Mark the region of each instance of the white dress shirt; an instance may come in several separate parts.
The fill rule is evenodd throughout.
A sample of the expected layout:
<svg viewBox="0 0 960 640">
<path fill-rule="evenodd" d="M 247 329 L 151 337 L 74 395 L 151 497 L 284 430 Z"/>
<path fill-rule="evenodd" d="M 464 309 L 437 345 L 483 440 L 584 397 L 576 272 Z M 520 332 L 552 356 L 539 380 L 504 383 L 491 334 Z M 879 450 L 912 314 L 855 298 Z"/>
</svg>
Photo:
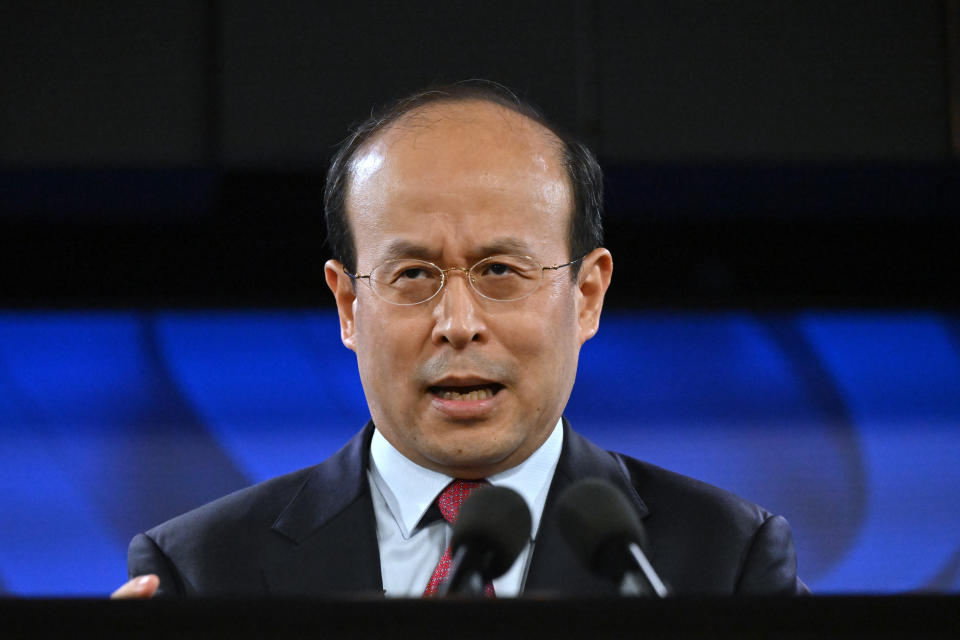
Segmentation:
<svg viewBox="0 0 960 640">
<path fill-rule="evenodd" d="M 450 541 L 453 526 L 441 520 L 419 528 L 418 523 L 443 489 L 452 481 L 451 477 L 423 467 L 405 458 L 376 429 L 371 440 L 369 479 L 376 521 L 383 586 L 387 597 L 420 597 Z M 531 512 L 531 539 L 510 569 L 492 582 L 498 597 L 517 596 L 522 590 L 547 495 L 562 448 L 563 434 L 562 423 L 559 419 L 550 436 L 534 453 L 519 465 L 486 479 L 493 485 L 508 487 L 523 496 Z"/>
</svg>

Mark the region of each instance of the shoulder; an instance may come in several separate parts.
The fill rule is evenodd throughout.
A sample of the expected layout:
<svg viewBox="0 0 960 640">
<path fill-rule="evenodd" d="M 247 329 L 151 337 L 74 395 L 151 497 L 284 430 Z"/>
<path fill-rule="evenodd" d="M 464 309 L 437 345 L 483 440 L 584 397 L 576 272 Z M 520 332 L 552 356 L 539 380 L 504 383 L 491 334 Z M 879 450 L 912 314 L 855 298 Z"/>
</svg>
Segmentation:
<svg viewBox="0 0 960 640">
<path fill-rule="evenodd" d="M 718 487 L 625 455 L 604 450 L 574 431 L 566 424 L 564 449 L 556 472 L 565 485 L 590 476 L 605 479 L 626 493 L 633 502 L 646 531 L 651 562 L 674 593 L 690 595 L 719 595 L 739 593 L 768 594 L 802 593 L 806 589 L 797 578 L 797 565 L 791 530 L 786 520 L 745 499 Z"/>
<path fill-rule="evenodd" d="M 273 529 L 273 525 L 286 505 L 293 499 L 313 474 L 316 466 L 287 474 L 230 494 L 165 522 L 133 538 L 128 549 L 128 573 L 132 576 L 152 573 L 160 576 L 160 596 L 251 594 L 260 593 L 262 589 L 260 562 L 263 551 L 280 545 L 279 535 Z"/>
<path fill-rule="evenodd" d="M 285 506 L 291 502 L 317 468 L 313 466 L 289 473 L 234 492 L 171 519 L 147 531 L 147 535 L 163 549 L 169 552 L 186 546 L 193 547 L 201 546 L 212 539 L 222 543 L 226 536 L 236 539 L 238 532 L 251 533 L 268 531 L 277 519 Z"/>
<path fill-rule="evenodd" d="M 364 511 L 362 497 L 369 494 L 365 471 L 367 446 L 373 426 L 369 425 L 335 454 L 320 464 L 283 475 L 235 492 L 178 516 L 134 537 L 128 550 L 128 570 L 131 575 L 155 573 L 161 577 L 161 590 L 164 595 L 248 595 L 264 593 L 266 587 L 264 571 L 287 562 L 294 565 L 301 560 L 290 557 L 304 540 L 348 512 L 355 517 L 343 520 L 350 524 L 363 523 Z M 346 537 L 341 528 L 333 527 L 335 543 Z"/>
<path fill-rule="evenodd" d="M 292 530 L 310 528 L 341 508 L 366 487 L 365 474 L 372 424 L 366 426 L 338 451 L 319 464 L 276 477 L 230 494 L 167 521 L 147 532 L 147 536 L 151 538 L 165 551 L 176 545 L 197 545 L 212 537 L 218 538 L 218 542 L 270 537 L 281 532 L 289 537 Z"/>
<path fill-rule="evenodd" d="M 713 519 L 725 523 L 738 523 L 745 527 L 758 526 L 770 514 L 760 507 L 726 490 L 623 454 L 605 450 L 568 427 L 565 433 L 565 448 L 559 468 L 572 482 L 579 478 L 597 476 L 607 480 L 631 494 L 637 502 L 639 512 L 645 517 L 685 521 L 692 519 L 700 521 Z"/>
<path fill-rule="evenodd" d="M 629 476 L 629 480 L 647 507 L 649 515 L 644 520 L 655 565 L 664 569 L 679 592 L 698 593 L 727 593 L 790 594 L 806 592 L 806 587 L 798 580 L 796 555 L 790 526 L 785 519 L 742 497 L 712 485 L 621 454 L 611 453 Z"/>
<path fill-rule="evenodd" d="M 698 520 L 708 521 L 720 526 L 735 526 L 751 531 L 762 524 L 771 514 L 760 506 L 731 492 L 710 484 L 622 454 L 610 453 L 626 471 L 632 484 L 653 514 L 695 515 Z"/>
</svg>

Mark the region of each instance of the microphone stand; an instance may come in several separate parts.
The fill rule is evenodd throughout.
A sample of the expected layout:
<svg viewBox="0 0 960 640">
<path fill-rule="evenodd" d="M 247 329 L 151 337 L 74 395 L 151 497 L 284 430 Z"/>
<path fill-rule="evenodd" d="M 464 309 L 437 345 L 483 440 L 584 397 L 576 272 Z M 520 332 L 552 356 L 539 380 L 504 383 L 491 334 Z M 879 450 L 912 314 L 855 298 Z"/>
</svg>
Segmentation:
<svg viewBox="0 0 960 640">
<path fill-rule="evenodd" d="M 469 544 L 463 544 L 453 553 L 447 579 L 440 587 L 437 592 L 439 596 L 449 596 L 484 597 L 485 585 L 484 573 L 481 568 L 490 566 L 494 551 L 481 552 L 479 559 L 476 552 L 471 553 Z"/>
<path fill-rule="evenodd" d="M 646 556 L 636 543 L 630 543 L 627 549 L 629 554 L 639 567 L 640 571 L 630 570 L 624 572 L 619 588 L 620 596 L 644 596 L 652 590 L 655 595 L 661 598 L 667 597 L 668 590 L 653 568 Z"/>
</svg>

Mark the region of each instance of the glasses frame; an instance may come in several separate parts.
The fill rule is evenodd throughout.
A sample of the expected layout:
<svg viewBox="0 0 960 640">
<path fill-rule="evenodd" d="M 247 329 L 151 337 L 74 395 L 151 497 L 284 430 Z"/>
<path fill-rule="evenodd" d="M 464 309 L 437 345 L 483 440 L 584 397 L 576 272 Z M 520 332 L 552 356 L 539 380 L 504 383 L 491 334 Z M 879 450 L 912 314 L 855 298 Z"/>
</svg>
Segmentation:
<svg viewBox="0 0 960 640">
<path fill-rule="evenodd" d="M 555 271 L 581 261 L 585 255 L 579 257 L 566 263 L 549 266 L 544 266 L 531 256 L 516 254 L 496 254 L 479 260 L 468 268 L 462 267 L 451 267 L 444 269 L 430 261 L 414 258 L 399 258 L 386 261 L 377 266 L 367 274 L 355 274 L 348 271 L 344 265 L 342 268 L 343 272 L 354 281 L 358 280 L 364 280 L 374 294 L 380 299 L 390 304 L 398 306 L 413 306 L 428 302 L 442 292 L 446 284 L 446 276 L 448 272 L 455 271 L 463 272 L 472 290 L 478 295 L 485 299 L 497 302 L 513 302 L 527 298 L 538 290 L 543 281 L 543 272 L 549 270 Z M 441 276 L 440 286 L 432 295 L 421 301 L 410 303 L 395 302 L 380 295 L 372 285 L 370 278 L 375 271 L 385 264 L 398 260 L 408 260 L 430 266 L 440 272 Z M 517 298 L 504 299 L 492 298 L 482 293 L 477 287 L 474 279 L 471 275 L 472 271 L 479 265 L 485 262 L 507 257 L 522 258 L 530 261 L 540 268 L 540 278 L 534 288 L 529 292 Z"/>
</svg>

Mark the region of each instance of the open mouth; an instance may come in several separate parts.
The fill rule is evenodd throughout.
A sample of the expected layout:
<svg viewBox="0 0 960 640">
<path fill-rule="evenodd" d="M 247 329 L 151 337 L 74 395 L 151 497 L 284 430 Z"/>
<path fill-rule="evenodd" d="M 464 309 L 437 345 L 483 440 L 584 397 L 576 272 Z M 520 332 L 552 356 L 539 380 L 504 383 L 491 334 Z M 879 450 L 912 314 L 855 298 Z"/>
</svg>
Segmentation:
<svg viewBox="0 0 960 640">
<path fill-rule="evenodd" d="M 504 386 L 498 383 L 487 383 L 480 385 L 458 386 L 432 386 L 428 389 L 431 394 L 444 400 L 465 401 L 472 401 L 485 400 L 491 398 L 499 392 Z"/>
</svg>

